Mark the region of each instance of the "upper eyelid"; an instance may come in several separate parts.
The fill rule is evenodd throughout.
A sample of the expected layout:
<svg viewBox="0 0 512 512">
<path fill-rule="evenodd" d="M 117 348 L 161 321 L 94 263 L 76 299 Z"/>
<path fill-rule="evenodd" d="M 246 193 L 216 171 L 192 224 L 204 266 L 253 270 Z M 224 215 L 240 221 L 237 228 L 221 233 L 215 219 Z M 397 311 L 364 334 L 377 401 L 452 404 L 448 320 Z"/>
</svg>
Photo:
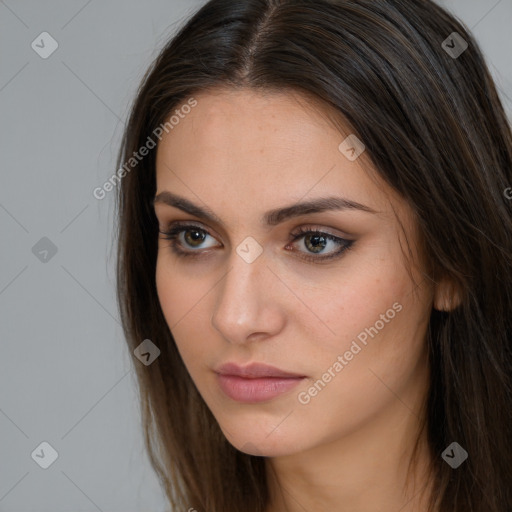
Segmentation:
<svg viewBox="0 0 512 512">
<path fill-rule="evenodd" d="M 195 221 L 174 221 L 169 223 L 165 229 L 165 231 L 168 231 L 176 229 L 181 228 L 180 231 L 185 231 L 192 228 L 198 228 L 203 231 L 204 231 L 210 236 L 217 239 L 217 236 L 212 236 L 212 230 L 215 234 L 216 232 L 210 228 L 205 227 L 201 222 Z M 162 231 L 159 229 L 160 233 Z"/>
<path fill-rule="evenodd" d="M 206 251 L 207 253 L 216 248 L 225 247 L 216 237 L 210 233 L 210 229 L 203 227 L 201 222 L 195 221 L 180 221 L 170 222 L 164 234 L 173 232 L 173 245 L 181 246 L 180 251 L 184 255 L 200 257 Z M 325 236 L 333 243 L 339 247 L 337 250 L 326 254 L 316 256 L 299 250 L 293 251 L 303 254 L 303 258 L 312 262 L 317 261 L 317 262 L 326 261 L 342 254 L 346 250 L 351 248 L 356 240 L 353 238 L 342 235 L 336 235 L 329 232 L 329 228 L 320 227 L 316 224 L 311 226 L 300 226 L 290 231 L 297 231 L 294 233 L 290 232 L 290 237 L 287 241 L 287 244 L 296 244 L 300 240 L 304 239 L 305 236 L 310 233 L 320 233 Z M 201 248 L 194 250 L 182 245 L 181 241 L 177 240 L 177 235 L 194 228 L 198 228 L 216 240 L 219 245 Z"/>
<path fill-rule="evenodd" d="M 311 223 L 308 227 L 302 227 L 295 228 L 290 231 L 300 230 L 296 235 L 298 237 L 304 236 L 309 232 L 319 232 L 341 240 L 348 241 L 348 242 L 353 241 L 352 235 L 344 234 L 336 234 L 331 232 L 333 228 L 322 227 L 318 224 Z M 198 228 L 214 238 L 218 238 L 211 234 L 212 230 L 215 234 L 217 232 L 203 225 L 200 221 L 189 221 L 177 220 L 169 223 L 166 229 L 169 230 L 180 227 L 184 230 L 192 228 Z"/>
<path fill-rule="evenodd" d="M 302 254 L 301 258 L 309 262 L 323 263 L 340 257 L 354 245 L 355 239 L 332 234 L 324 228 L 318 227 L 311 227 L 300 226 L 294 230 L 300 230 L 296 233 L 290 233 L 291 237 L 287 242 L 289 244 L 295 244 L 298 240 L 303 239 L 308 233 L 320 233 L 327 236 L 330 241 L 339 247 L 338 249 L 329 253 L 317 255 L 299 250 L 293 251 Z M 194 221 L 176 221 L 169 223 L 167 231 L 161 233 L 172 235 L 173 240 L 172 242 L 173 250 L 182 256 L 197 257 L 202 257 L 216 247 L 206 247 L 202 250 L 200 249 L 196 251 L 182 246 L 181 241 L 177 240 L 177 235 L 184 231 L 196 228 L 205 232 L 223 246 L 207 229 L 202 227 L 200 222 Z"/>
</svg>

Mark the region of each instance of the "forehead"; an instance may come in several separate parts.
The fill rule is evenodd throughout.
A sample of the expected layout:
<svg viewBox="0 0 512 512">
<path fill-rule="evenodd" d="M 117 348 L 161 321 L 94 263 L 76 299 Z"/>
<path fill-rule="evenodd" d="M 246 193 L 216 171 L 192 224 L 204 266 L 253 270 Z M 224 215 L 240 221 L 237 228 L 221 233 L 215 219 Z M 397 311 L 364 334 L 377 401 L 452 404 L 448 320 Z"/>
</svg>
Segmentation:
<svg viewBox="0 0 512 512">
<path fill-rule="evenodd" d="M 198 104 L 178 122 L 169 134 L 164 134 L 163 146 L 168 142 L 184 150 L 191 149 L 191 138 L 204 150 L 208 149 L 219 156 L 229 147 L 231 159 L 239 151 L 265 154 L 267 149 L 283 151 L 291 149 L 305 153 L 313 146 L 317 146 L 320 138 L 325 136 L 326 123 L 325 109 L 321 109 L 321 105 L 309 97 L 304 97 L 293 91 L 281 92 L 264 92 L 251 89 L 221 89 L 210 90 L 194 96 Z M 236 143 L 243 143 L 243 148 L 239 147 Z M 311 140 L 305 148 L 306 140 Z"/>
<path fill-rule="evenodd" d="M 377 183 L 369 174 L 371 163 L 364 153 L 354 161 L 348 160 L 339 150 L 340 144 L 351 132 L 331 122 L 326 108 L 318 101 L 293 91 L 265 93 L 251 89 L 217 89 L 192 96 L 197 103 L 193 108 L 182 111 L 179 120 L 168 133 L 164 133 L 157 150 L 157 190 L 172 189 L 190 197 L 191 190 L 200 197 L 210 197 L 230 200 L 246 207 L 253 204 L 270 208 L 309 196 L 327 195 L 337 191 L 346 197 L 381 210 L 387 208 L 388 196 L 384 197 L 382 183 Z M 181 106 L 177 106 L 174 113 L 179 114 Z"/>
</svg>

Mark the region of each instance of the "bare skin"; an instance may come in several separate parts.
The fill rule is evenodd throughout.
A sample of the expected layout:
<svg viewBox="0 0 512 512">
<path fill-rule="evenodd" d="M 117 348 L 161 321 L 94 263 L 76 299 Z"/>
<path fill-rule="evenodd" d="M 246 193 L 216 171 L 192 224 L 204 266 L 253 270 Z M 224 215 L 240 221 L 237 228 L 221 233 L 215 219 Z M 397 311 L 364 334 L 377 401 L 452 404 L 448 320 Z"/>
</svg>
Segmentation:
<svg viewBox="0 0 512 512">
<path fill-rule="evenodd" d="M 352 162 L 337 147 L 350 132 L 343 134 L 317 109 L 304 107 L 309 101 L 290 92 L 266 95 L 249 89 L 221 89 L 196 95 L 197 105 L 160 142 L 157 153 L 157 195 L 167 190 L 211 211 L 223 222 L 203 219 L 157 200 L 155 210 L 162 233 L 178 220 L 197 227 L 184 228 L 175 241 L 185 252 L 202 254 L 198 257 L 176 255 L 164 235 L 160 235 L 156 282 L 162 309 L 186 368 L 229 442 L 243 452 L 266 456 L 272 500 L 267 512 L 319 512 L 324 510 L 358 512 L 425 512 L 428 483 L 424 473 L 430 458 L 424 439 L 420 445 L 418 471 L 412 475 L 407 466 L 418 431 L 429 380 L 425 335 L 432 307 L 447 308 L 447 286 L 425 279 L 416 246 L 417 237 L 412 210 L 384 183 L 371 178 L 365 153 Z M 270 400 L 257 403 L 241 403 L 223 394 L 214 369 L 229 360 L 243 366 L 258 361 L 305 376 L 298 386 Z M 269 226 L 260 221 L 266 211 L 326 196 L 342 197 L 373 210 L 345 209 L 303 214 Z M 351 248 L 322 263 L 322 256 L 336 253 L 344 244 L 303 235 L 294 241 L 292 235 L 301 227 L 353 241 Z M 264 250 L 250 263 L 236 249 L 250 237 Z M 392 207 L 404 225 L 413 254 L 409 276 L 401 246 L 408 247 Z M 241 245 L 247 253 L 254 253 L 258 245 Z M 367 332 L 366 345 L 360 341 Z"/>
</svg>

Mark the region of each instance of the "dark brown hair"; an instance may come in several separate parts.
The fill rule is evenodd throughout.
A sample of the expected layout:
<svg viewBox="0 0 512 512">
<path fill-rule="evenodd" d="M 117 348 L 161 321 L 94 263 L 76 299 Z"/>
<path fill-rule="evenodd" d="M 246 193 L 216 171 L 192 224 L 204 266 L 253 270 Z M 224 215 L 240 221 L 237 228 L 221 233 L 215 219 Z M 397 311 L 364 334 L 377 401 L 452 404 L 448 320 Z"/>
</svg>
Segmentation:
<svg viewBox="0 0 512 512">
<path fill-rule="evenodd" d="M 366 147 L 366 152 L 381 177 L 412 206 L 433 281 L 448 277 L 460 294 L 460 305 L 448 313 L 432 309 L 427 339 L 432 379 L 426 405 L 426 429 L 433 462 L 431 508 L 444 512 L 510 512 L 512 508 L 512 297 L 512 202 L 503 192 L 512 185 L 512 131 L 478 45 L 462 23 L 430 0 L 212 0 L 202 7 L 165 46 L 143 79 L 126 128 L 118 164 L 128 161 L 177 107 L 193 95 L 216 86 L 273 91 L 295 90 L 313 96 L 329 109 L 343 116 Z M 151 204 L 156 190 L 154 149 L 122 178 L 117 199 L 118 221 L 117 295 L 126 339 L 131 352 L 147 337 L 162 350 L 156 362 L 147 367 L 135 360 L 147 449 L 169 499 L 176 509 L 216 512 L 264 512 L 269 499 L 264 458 L 242 453 L 229 444 L 196 388 L 181 359 L 159 303 L 155 282 L 159 227 Z M 440 453 L 455 440 L 470 456 L 456 471 L 443 461 Z M 447 51 L 444 41 L 456 31 L 469 45 L 457 58 Z"/>
</svg>

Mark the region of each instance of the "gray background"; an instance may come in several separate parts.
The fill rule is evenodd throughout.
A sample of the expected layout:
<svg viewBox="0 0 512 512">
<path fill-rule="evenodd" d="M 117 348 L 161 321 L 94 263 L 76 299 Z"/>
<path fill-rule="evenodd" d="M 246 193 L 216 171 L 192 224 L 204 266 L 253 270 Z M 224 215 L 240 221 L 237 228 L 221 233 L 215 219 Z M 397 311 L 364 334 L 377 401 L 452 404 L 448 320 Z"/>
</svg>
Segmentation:
<svg viewBox="0 0 512 512">
<path fill-rule="evenodd" d="M 122 338 L 114 292 L 113 211 L 114 191 L 100 202 L 91 193 L 114 173 L 119 140 L 131 100 L 143 73 L 166 40 L 203 1 L 198 0 L 104 1 L 93 0 L 53 1 L 0 0 L 0 141 L 2 154 L 0 192 L 0 349 L 0 512 L 122 511 L 164 511 L 167 505 L 144 452 L 135 383 L 130 357 Z M 440 3 L 454 12 L 474 33 L 486 56 L 508 113 L 512 119 L 512 0 L 452 0 Z M 58 459 L 45 471 L 30 456 L 43 440 L 49 442 L 58 452 Z M 59 43 L 57 51 L 43 60 L 30 45 L 45 30 Z M 58 251 L 53 253 L 43 237 L 47 237 Z"/>
</svg>

